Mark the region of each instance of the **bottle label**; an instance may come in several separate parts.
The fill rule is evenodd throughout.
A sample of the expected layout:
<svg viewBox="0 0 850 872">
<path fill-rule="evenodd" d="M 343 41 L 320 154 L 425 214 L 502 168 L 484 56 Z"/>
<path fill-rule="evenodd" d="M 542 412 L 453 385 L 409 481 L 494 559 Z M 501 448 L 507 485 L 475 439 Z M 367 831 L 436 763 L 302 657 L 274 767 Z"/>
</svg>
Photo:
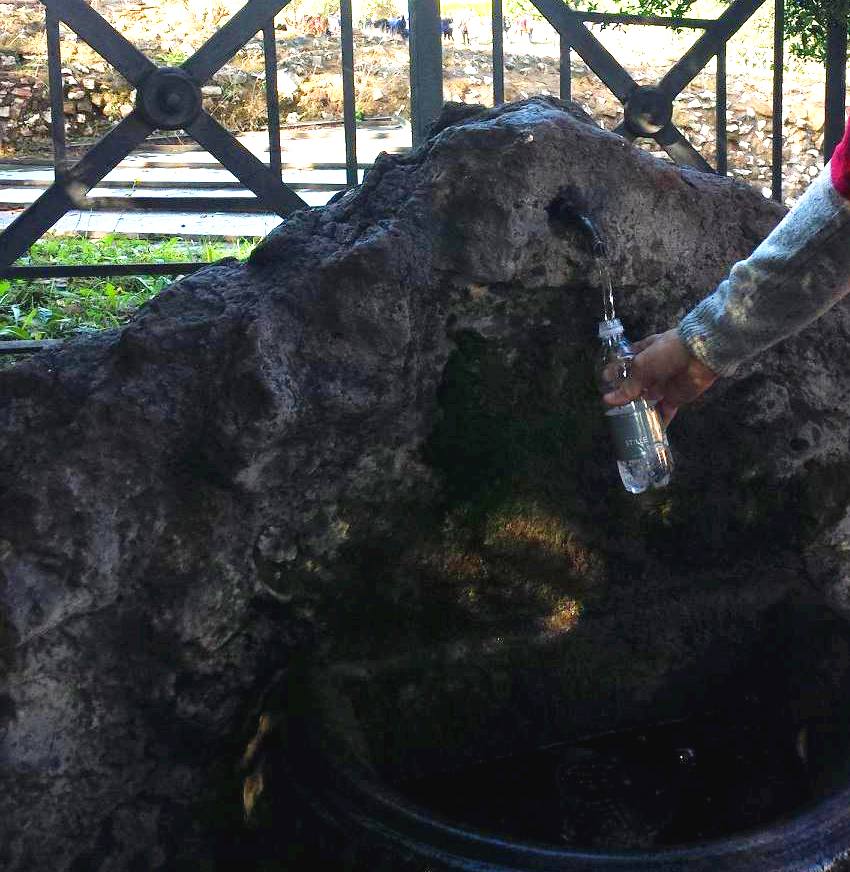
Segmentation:
<svg viewBox="0 0 850 872">
<path fill-rule="evenodd" d="M 607 413 L 611 423 L 617 459 L 624 462 L 630 462 L 644 458 L 655 443 L 664 443 L 664 434 L 659 415 L 654 408 L 648 407 L 629 413 Z"/>
</svg>

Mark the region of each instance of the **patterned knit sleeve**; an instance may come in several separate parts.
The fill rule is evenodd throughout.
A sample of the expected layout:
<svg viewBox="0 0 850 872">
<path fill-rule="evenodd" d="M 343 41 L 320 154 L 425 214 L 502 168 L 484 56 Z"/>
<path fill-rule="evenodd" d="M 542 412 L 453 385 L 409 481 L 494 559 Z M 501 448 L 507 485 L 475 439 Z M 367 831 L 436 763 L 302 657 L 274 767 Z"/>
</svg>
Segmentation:
<svg viewBox="0 0 850 872">
<path fill-rule="evenodd" d="M 739 364 L 811 323 L 850 291 L 850 127 L 849 123 L 844 138 L 824 171 L 811 185 L 795 207 L 747 259 L 736 264 L 714 293 L 696 306 L 679 324 L 679 333 L 695 356 L 720 375 L 730 375 Z"/>
</svg>

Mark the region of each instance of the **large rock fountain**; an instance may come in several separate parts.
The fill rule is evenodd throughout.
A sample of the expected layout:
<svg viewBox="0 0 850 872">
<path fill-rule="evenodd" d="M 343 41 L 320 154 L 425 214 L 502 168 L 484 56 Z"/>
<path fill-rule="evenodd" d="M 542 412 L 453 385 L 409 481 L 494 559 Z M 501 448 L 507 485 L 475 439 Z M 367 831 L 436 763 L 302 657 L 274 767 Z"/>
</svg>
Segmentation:
<svg viewBox="0 0 850 872">
<path fill-rule="evenodd" d="M 170 286 L 123 328 L 79 339 L 0 372 L 0 867 L 13 871 L 214 868 L 242 839 L 241 755 L 263 712 L 288 713 L 279 689 L 295 668 L 339 677 L 363 722 L 362 753 L 389 778 L 454 767 L 475 753 L 499 755 L 516 746 L 683 712 L 696 698 L 721 701 L 737 677 L 758 675 L 770 637 L 788 645 L 770 685 L 778 695 L 793 687 L 793 716 L 802 724 L 841 692 L 847 650 L 815 643 L 850 605 L 850 393 L 845 376 L 850 317 L 842 304 L 802 335 L 760 358 L 678 417 L 670 433 L 679 466 L 672 487 L 638 499 L 621 492 L 593 382 L 601 281 L 584 239 L 554 216 L 565 192 L 593 218 L 606 241 L 622 319 L 634 338 L 670 326 L 771 230 L 784 211 L 745 185 L 673 166 L 600 129 L 571 104 L 536 98 L 447 123 L 409 157 L 382 156 L 363 184 L 329 206 L 297 213 L 263 241 L 247 264 L 216 264 Z M 250 807 L 261 788 L 251 764 Z"/>
</svg>

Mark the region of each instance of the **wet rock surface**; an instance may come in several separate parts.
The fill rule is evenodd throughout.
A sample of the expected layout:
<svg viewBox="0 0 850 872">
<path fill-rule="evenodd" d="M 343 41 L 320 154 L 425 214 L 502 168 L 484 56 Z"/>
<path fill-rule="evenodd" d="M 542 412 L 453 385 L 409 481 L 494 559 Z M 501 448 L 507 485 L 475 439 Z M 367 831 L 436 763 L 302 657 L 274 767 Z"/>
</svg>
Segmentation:
<svg viewBox="0 0 850 872">
<path fill-rule="evenodd" d="M 547 208 L 568 186 L 606 237 L 624 322 L 633 337 L 667 327 L 719 281 L 780 220 L 783 210 L 741 184 L 673 167 L 594 126 L 579 109 L 536 98 L 476 115 L 444 128 L 410 156 L 381 158 L 362 186 L 328 207 L 297 213 L 262 243 L 248 264 L 219 264 L 182 280 L 151 302 L 128 327 L 71 343 L 0 373 L 0 725 L 0 865 L 11 870 L 227 867 L 242 839 L 240 755 L 270 697 L 284 718 L 280 673 L 304 661 L 343 673 L 348 698 L 359 698 L 365 753 L 390 778 L 467 761 L 471 736 L 488 736 L 477 753 L 499 753 L 526 730 L 542 697 L 557 690 L 561 703 L 539 721 L 538 739 L 679 709 L 707 690 L 721 697 L 739 658 L 752 657 L 751 637 L 791 603 L 823 598 L 844 605 L 845 515 L 850 494 L 850 412 L 844 369 L 850 319 L 842 304 L 802 336 L 765 355 L 678 419 L 670 434 L 679 465 L 672 488 L 637 500 L 621 493 L 592 379 L 600 291 L 597 272 L 581 238 L 552 224 Z M 825 685 L 836 694 L 846 668 L 833 650 Z M 794 718 L 811 717 L 820 696 L 802 694 Z M 540 680 L 510 685 L 516 671 Z M 500 718 L 507 698 L 514 718 Z"/>
</svg>

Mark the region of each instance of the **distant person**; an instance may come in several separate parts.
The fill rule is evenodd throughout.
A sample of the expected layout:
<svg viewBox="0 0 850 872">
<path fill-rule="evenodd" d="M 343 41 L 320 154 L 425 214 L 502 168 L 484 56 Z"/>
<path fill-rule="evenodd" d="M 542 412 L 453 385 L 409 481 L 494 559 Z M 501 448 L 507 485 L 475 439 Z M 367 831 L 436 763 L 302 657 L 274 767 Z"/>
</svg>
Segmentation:
<svg viewBox="0 0 850 872">
<path fill-rule="evenodd" d="M 393 36 L 401 36 L 403 40 L 407 39 L 408 33 L 407 22 L 405 16 L 398 16 L 387 20 L 386 30 Z"/>
<path fill-rule="evenodd" d="M 850 292 L 850 123 L 829 164 L 803 195 L 795 207 L 746 260 L 736 263 L 716 291 L 691 310 L 677 326 L 661 334 L 652 335 L 636 344 L 631 376 L 623 387 L 605 396 L 609 405 L 622 405 L 643 394 L 658 403 L 665 422 L 671 421 L 680 406 L 693 401 L 710 388 L 718 378 L 731 375 L 740 364 L 807 326 Z M 846 353 L 846 348 L 836 350 L 837 355 Z"/>
<path fill-rule="evenodd" d="M 328 21 L 326 16 L 320 15 L 314 15 L 306 18 L 305 23 L 305 28 L 307 32 L 316 37 L 327 35 L 328 29 Z"/>
</svg>

